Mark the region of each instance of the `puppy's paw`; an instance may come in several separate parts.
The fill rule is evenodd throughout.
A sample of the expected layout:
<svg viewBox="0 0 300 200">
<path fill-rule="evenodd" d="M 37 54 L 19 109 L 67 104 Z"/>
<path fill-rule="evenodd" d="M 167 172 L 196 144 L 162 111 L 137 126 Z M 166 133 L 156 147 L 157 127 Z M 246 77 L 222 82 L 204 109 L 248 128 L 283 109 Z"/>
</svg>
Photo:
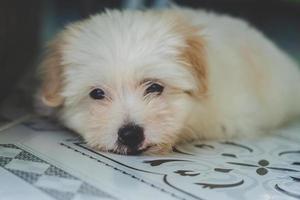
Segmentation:
<svg viewBox="0 0 300 200">
<path fill-rule="evenodd" d="M 158 145 L 154 145 L 149 148 L 145 151 L 142 153 L 145 155 L 166 155 L 171 153 L 173 148 L 173 145 L 171 144 L 160 144 Z"/>
</svg>

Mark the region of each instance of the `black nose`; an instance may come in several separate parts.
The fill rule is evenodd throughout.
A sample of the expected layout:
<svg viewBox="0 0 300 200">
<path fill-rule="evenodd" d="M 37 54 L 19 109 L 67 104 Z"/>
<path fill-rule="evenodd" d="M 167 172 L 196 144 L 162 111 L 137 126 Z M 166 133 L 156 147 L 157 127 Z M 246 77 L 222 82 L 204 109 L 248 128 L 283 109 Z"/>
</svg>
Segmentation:
<svg viewBox="0 0 300 200">
<path fill-rule="evenodd" d="M 122 144 L 127 146 L 133 149 L 136 149 L 144 140 L 144 129 L 141 127 L 135 124 L 127 124 L 119 129 L 118 134 L 118 141 Z"/>
</svg>

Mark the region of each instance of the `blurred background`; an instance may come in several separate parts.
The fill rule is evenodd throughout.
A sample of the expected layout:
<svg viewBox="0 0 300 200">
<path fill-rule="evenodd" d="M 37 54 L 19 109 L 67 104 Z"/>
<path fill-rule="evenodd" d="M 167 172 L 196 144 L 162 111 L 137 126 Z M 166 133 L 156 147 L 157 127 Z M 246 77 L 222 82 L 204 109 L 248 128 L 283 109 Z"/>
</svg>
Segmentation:
<svg viewBox="0 0 300 200">
<path fill-rule="evenodd" d="M 173 4 L 195 8 L 201 8 L 223 13 L 243 18 L 262 31 L 274 41 L 279 46 L 284 49 L 300 63 L 300 0 L 175 0 L 171 1 L 167 0 L 25 0 L 0 0 L 0 106 L 0 111 L 7 108 L 8 104 L 17 108 L 25 106 L 30 109 L 31 102 L 35 87 L 37 84 L 35 77 L 35 68 L 38 66 L 46 44 L 53 36 L 67 24 L 75 20 L 81 19 L 102 11 L 106 8 L 131 9 L 160 8 L 168 7 Z"/>
</svg>

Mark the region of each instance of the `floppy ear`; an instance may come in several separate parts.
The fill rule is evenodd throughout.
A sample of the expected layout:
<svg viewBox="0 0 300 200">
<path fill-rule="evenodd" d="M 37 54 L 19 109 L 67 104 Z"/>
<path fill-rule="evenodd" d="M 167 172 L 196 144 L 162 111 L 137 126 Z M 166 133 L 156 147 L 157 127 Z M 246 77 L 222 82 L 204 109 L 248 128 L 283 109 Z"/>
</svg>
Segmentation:
<svg viewBox="0 0 300 200">
<path fill-rule="evenodd" d="M 61 51 L 62 43 L 63 41 L 58 37 L 48 45 L 48 48 L 45 56 L 41 66 L 41 73 L 42 83 L 40 92 L 40 96 L 43 104 L 44 104 L 49 107 L 58 107 L 62 105 L 64 101 L 64 99 L 61 95 L 62 85 L 63 87 L 62 78 L 63 69 L 62 62 L 62 58 Z"/>
<path fill-rule="evenodd" d="M 198 29 L 194 27 L 185 26 L 181 28 L 184 28 L 183 34 L 185 39 L 186 45 L 183 49 L 181 49 L 180 59 L 188 70 L 192 73 L 197 81 L 197 91 L 194 91 L 193 94 L 199 97 L 201 96 L 205 96 L 207 92 L 208 88 L 208 70 L 206 61 L 205 44 L 204 38 L 199 34 Z"/>
</svg>

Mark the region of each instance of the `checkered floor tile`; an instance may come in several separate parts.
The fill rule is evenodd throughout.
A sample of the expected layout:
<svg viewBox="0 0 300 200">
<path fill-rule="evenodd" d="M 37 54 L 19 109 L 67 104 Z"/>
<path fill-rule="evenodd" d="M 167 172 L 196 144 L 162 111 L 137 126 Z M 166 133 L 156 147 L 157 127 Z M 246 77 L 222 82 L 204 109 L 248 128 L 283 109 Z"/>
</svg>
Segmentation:
<svg viewBox="0 0 300 200">
<path fill-rule="evenodd" d="M 22 149 L 15 145 L 9 144 L 0 144 L 0 166 L 15 175 L 24 180 L 28 183 L 47 194 L 53 198 L 59 200 L 76 200 L 83 199 L 87 200 L 102 199 L 117 199 L 110 195 L 91 185 L 68 173 L 63 170 L 56 167 L 50 164 L 36 156 Z"/>
</svg>

